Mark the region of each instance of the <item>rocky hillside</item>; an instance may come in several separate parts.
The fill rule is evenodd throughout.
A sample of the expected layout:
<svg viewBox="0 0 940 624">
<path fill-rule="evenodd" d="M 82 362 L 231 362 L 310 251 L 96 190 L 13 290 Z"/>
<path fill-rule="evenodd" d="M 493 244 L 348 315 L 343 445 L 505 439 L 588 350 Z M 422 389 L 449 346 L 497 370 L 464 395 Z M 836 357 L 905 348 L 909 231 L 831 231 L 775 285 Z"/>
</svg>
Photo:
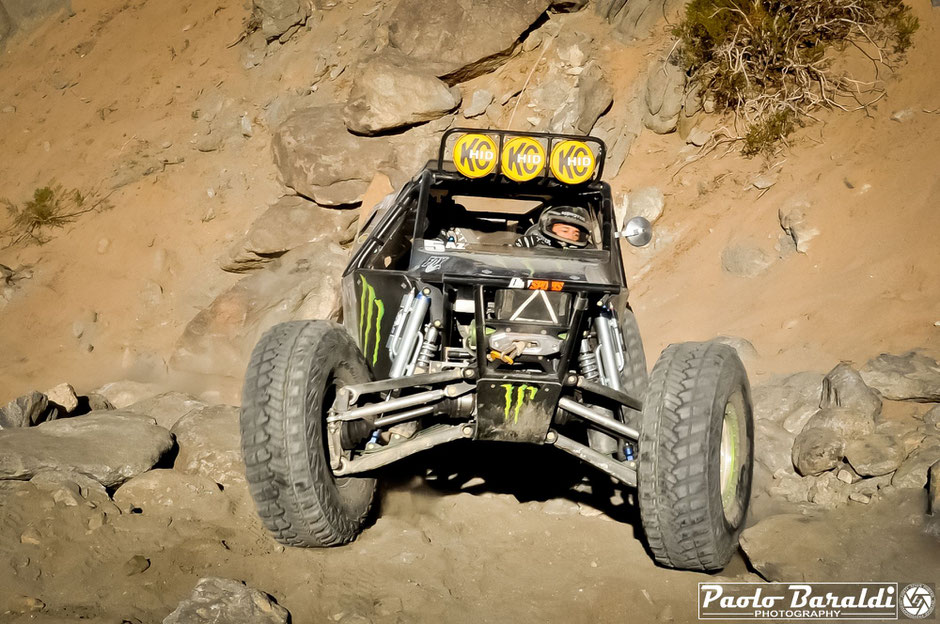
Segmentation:
<svg viewBox="0 0 940 624">
<path fill-rule="evenodd" d="M 620 621 L 627 611 L 646 621 L 693 621 L 696 575 L 655 568 L 644 551 L 630 492 L 595 492 L 576 466 L 561 462 L 555 486 L 545 487 L 515 458 L 494 451 L 492 468 L 472 472 L 473 454 L 431 455 L 428 475 L 409 464 L 392 474 L 380 517 L 354 545 L 333 552 L 283 551 L 264 534 L 247 497 L 238 446 L 236 405 L 247 354 L 262 331 L 283 319 L 336 317 L 338 280 L 362 214 L 409 178 L 434 154 L 442 132 L 456 126 L 590 133 L 605 140 L 611 153 L 605 167 L 623 219 L 641 213 L 656 224 L 653 244 L 624 254 L 631 292 L 650 364 L 667 343 L 721 337 L 741 353 L 755 389 L 758 459 L 752 526 L 741 539 L 745 554 L 725 574 L 734 579 L 929 580 L 938 554 L 936 521 L 926 514 L 930 471 L 940 479 L 940 278 L 940 192 L 935 173 L 940 120 L 935 58 L 940 49 L 939 10 L 916 4 L 921 26 L 903 64 L 875 69 L 846 52 L 860 79 L 880 80 L 888 95 L 863 111 L 827 111 L 772 158 L 744 158 L 721 138 L 731 119 L 715 116 L 672 59 L 674 25 L 684 1 L 448 0 L 430 4 L 419 0 L 260 0 L 216 3 L 95 0 L 30 3 L 0 0 L 0 194 L 15 210 L 0 216 L 0 229 L 17 235 L 16 211 L 28 206 L 71 206 L 0 252 L 0 579 L 0 617 L 177 622 L 199 606 L 258 611 L 258 619 L 297 622 L 438 621 L 463 612 L 468 620 Z M 868 547 L 885 533 L 895 536 L 890 550 Z"/>
</svg>

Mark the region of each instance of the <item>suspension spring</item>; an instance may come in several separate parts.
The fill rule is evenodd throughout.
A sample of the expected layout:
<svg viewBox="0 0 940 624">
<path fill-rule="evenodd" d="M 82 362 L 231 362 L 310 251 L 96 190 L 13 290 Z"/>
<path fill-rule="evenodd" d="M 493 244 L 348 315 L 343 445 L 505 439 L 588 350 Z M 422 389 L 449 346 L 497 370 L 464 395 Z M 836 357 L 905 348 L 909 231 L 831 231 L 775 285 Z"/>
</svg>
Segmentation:
<svg viewBox="0 0 940 624">
<path fill-rule="evenodd" d="M 437 350 L 438 346 L 437 344 L 438 332 L 437 328 L 432 325 L 427 330 L 416 360 L 414 372 L 426 372 L 429 368 L 430 362 Z"/>
<path fill-rule="evenodd" d="M 589 381 L 597 381 L 599 377 L 599 373 L 597 357 L 595 353 L 591 348 L 587 339 L 581 341 L 580 355 L 578 356 L 578 360 L 582 375 Z"/>
</svg>

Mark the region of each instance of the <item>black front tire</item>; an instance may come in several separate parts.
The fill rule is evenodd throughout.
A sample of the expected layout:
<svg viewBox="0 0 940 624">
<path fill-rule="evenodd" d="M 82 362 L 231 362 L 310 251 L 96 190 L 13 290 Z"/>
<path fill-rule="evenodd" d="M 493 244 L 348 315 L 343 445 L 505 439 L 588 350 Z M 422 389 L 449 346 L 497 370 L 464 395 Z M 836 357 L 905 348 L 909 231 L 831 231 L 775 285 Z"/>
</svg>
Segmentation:
<svg viewBox="0 0 940 624">
<path fill-rule="evenodd" d="M 291 546 L 320 547 L 340 545 L 353 540 L 360 531 L 371 506 L 376 485 L 375 479 L 366 478 L 338 478 L 332 473 L 327 445 L 325 416 L 337 386 L 370 381 L 369 370 L 357 346 L 340 325 L 325 321 L 298 321 L 276 325 L 264 335 L 254 349 L 246 374 L 240 419 L 243 453 L 250 490 L 263 523 L 277 541 Z"/>
<path fill-rule="evenodd" d="M 731 347 L 716 343 L 686 343 L 668 346 L 653 369 L 644 406 L 638 461 L 638 492 L 640 516 L 653 556 L 660 565 L 681 569 L 710 571 L 723 569 L 737 549 L 739 536 L 744 524 L 750 496 L 753 458 L 753 420 L 749 383 L 741 360 Z"/>
</svg>

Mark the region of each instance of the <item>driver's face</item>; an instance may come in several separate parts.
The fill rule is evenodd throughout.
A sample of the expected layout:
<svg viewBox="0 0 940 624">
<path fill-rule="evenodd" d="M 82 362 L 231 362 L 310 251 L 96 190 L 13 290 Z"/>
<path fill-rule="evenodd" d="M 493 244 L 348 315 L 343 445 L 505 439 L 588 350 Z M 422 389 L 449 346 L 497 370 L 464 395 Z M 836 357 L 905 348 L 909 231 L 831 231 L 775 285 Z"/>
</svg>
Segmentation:
<svg viewBox="0 0 940 624">
<path fill-rule="evenodd" d="M 579 228 L 568 224 L 560 223 L 556 223 L 551 227 L 552 232 L 559 237 L 574 242 L 578 242 L 580 239 L 580 232 Z"/>
</svg>

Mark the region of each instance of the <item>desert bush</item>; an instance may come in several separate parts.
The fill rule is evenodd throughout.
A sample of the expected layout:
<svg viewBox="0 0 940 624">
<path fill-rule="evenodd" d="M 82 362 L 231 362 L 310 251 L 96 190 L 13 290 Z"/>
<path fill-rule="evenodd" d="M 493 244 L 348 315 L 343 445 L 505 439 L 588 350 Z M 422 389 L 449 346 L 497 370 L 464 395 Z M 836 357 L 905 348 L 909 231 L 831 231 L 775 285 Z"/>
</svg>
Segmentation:
<svg viewBox="0 0 940 624">
<path fill-rule="evenodd" d="M 888 66 L 911 45 L 911 38 L 919 23 L 901 0 L 692 0 L 687 6 L 684 19 L 675 29 L 682 62 L 692 80 L 715 104 L 717 111 L 733 111 L 739 128 L 738 139 L 744 140 L 744 153 L 753 154 L 770 151 L 797 126 L 804 123 L 819 108 L 857 109 L 869 106 L 883 95 L 883 89 L 878 83 L 864 83 L 834 69 L 833 64 L 845 46 L 855 46 L 877 66 Z"/>
<path fill-rule="evenodd" d="M 83 214 L 109 208 L 107 196 L 99 197 L 97 193 L 85 194 L 76 189 L 67 189 L 53 182 L 46 186 L 35 189 L 31 198 L 18 204 L 6 199 L 0 200 L 6 207 L 11 219 L 11 223 L 7 230 L 2 233 L 8 244 L 13 245 L 23 242 L 42 244 L 49 241 L 49 230 L 56 228 L 61 228 Z"/>
</svg>

